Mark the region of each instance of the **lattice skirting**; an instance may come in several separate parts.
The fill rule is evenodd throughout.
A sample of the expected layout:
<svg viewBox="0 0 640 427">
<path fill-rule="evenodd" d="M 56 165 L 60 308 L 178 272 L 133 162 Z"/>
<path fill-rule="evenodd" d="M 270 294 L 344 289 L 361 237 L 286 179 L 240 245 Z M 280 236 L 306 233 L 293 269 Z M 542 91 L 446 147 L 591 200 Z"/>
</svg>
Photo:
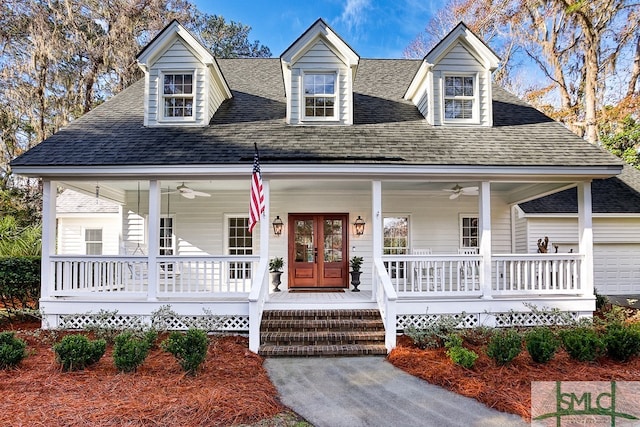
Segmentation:
<svg viewBox="0 0 640 427">
<path fill-rule="evenodd" d="M 403 330 L 410 326 L 420 329 L 427 328 L 433 325 L 443 316 L 451 317 L 459 321 L 458 328 L 472 328 L 481 326 L 500 327 L 525 326 L 554 325 L 560 325 L 567 324 L 573 320 L 577 320 L 580 316 L 579 312 L 536 311 L 528 312 L 517 312 L 511 311 L 503 313 L 461 313 L 455 314 L 412 314 L 398 315 L 396 323 L 397 330 Z"/>
<path fill-rule="evenodd" d="M 164 330 L 186 330 L 190 328 L 198 328 L 213 332 L 245 332 L 249 330 L 249 317 L 240 315 L 218 316 L 203 315 L 199 316 L 188 316 L 184 315 L 170 316 L 165 316 L 159 319 L 152 319 L 151 316 L 92 313 L 83 313 L 85 314 L 57 315 L 57 324 L 59 329 L 87 329 L 96 328 L 119 329 L 134 329 L 146 326 L 152 326 Z"/>
</svg>

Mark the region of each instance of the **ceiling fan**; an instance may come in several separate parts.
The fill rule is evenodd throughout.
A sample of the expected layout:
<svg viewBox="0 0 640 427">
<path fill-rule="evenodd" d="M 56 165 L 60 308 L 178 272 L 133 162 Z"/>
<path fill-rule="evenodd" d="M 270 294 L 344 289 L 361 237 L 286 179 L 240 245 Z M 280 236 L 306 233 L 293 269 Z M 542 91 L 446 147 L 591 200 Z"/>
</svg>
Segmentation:
<svg viewBox="0 0 640 427">
<path fill-rule="evenodd" d="M 461 195 L 478 195 L 478 187 L 476 186 L 466 187 L 462 187 L 457 184 L 453 188 L 449 189 L 443 189 L 443 191 L 449 192 L 453 193 L 448 198 L 452 200 L 457 198 Z"/>
<path fill-rule="evenodd" d="M 210 197 L 210 194 L 194 190 L 185 185 L 184 182 L 182 184 L 176 187 L 176 191 L 171 191 L 164 194 L 169 194 L 178 193 L 182 196 L 188 199 L 194 199 L 197 197 Z"/>
</svg>

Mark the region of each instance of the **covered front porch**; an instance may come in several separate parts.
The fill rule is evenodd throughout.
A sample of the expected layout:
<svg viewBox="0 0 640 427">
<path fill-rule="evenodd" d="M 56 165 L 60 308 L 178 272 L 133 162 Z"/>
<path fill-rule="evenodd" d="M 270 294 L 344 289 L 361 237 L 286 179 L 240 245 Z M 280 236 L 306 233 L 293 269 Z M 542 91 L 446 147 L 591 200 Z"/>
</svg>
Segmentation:
<svg viewBox="0 0 640 427">
<path fill-rule="evenodd" d="M 99 181 L 73 179 L 44 181 L 43 283 L 41 306 L 45 315 L 44 326 L 54 328 L 83 327 L 93 322 L 91 314 L 101 311 L 116 312 L 117 322 L 125 323 L 132 318 L 148 319 L 151 313 L 168 304 L 178 316 L 223 316 L 222 330 L 249 331 L 251 350 L 258 350 L 260 321 L 263 311 L 280 308 L 378 308 L 385 324 L 387 349 L 394 348 L 396 332 L 410 325 L 423 325 L 436 315 L 465 313 L 465 326 L 506 325 L 517 311 L 523 323 L 542 321 L 532 308 L 565 310 L 576 316 L 587 315 L 594 309 L 590 215 L 590 183 L 552 177 L 546 182 L 507 180 L 492 182 L 465 178 L 464 185 L 477 187 L 477 193 L 452 199 L 448 190 L 460 181 L 430 178 L 350 180 L 333 177 L 294 179 L 283 177 L 264 180 L 266 212 L 252 236 L 245 231 L 248 206 L 248 179 L 229 176 L 217 179 L 174 177 L 162 180 L 130 179 Z M 580 250 L 576 253 L 527 253 L 516 240 L 511 214 L 514 203 L 543 193 L 578 184 L 580 199 Z M 344 214 L 339 240 L 324 241 L 319 259 L 348 265 L 350 256 L 364 257 L 361 292 L 351 292 L 345 269 L 340 292 L 293 292 L 289 285 L 296 271 L 291 269 L 295 255 L 296 230 L 292 215 L 329 213 Z M 72 188 L 98 200 L 108 199 L 122 207 L 122 227 L 118 232 L 118 249 L 109 253 L 89 254 L 86 240 L 74 250 L 60 251 L 71 246 L 62 240 L 72 231 L 56 225 L 56 196 L 58 187 Z M 267 270 L 270 258 L 284 257 L 283 292 L 275 292 Z M 193 190 L 209 196 L 184 197 L 178 188 L 185 183 Z M 367 223 L 364 232 L 357 235 L 352 224 L 358 216 Z M 277 235 L 271 223 L 277 215 L 285 223 L 281 233 Z M 93 223 L 79 227 L 83 231 L 100 228 Z"/>
</svg>

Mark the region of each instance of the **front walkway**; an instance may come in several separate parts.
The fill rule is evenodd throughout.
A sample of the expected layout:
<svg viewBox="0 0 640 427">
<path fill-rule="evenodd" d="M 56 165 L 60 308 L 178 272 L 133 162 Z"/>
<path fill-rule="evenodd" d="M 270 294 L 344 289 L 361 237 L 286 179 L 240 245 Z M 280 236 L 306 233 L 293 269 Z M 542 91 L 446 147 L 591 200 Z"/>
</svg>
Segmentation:
<svg viewBox="0 0 640 427">
<path fill-rule="evenodd" d="M 384 357 L 363 357 L 325 358 L 267 358 L 264 365 L 272 381 L 278 390 L 283 403 L 316 427 L 357 427 L 420 426 L 449 427 L 464 426 L 497 427 L 507 426 L 516 427 L 528 425 L 519 416 L 495 411 L 473 399 L 461 396 L 412 376 L 393 366 Z"/>
</svg>

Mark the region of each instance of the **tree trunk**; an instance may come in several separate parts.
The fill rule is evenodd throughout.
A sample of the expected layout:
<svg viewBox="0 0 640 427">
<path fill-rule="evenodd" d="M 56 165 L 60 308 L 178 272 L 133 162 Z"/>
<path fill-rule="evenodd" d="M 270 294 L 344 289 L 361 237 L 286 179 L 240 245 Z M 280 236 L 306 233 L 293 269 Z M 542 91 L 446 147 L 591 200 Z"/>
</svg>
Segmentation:
<svg viewBox="0 0 640 427">
<path fill-rule="evenodd" d="M 636 45 L 633 66 L 628 88 L 627 90 L 626 97 L 631 97 L 636 91 L 636 86 L 640 77 L 640 33 L 636 39 Z"/>
</svg>

